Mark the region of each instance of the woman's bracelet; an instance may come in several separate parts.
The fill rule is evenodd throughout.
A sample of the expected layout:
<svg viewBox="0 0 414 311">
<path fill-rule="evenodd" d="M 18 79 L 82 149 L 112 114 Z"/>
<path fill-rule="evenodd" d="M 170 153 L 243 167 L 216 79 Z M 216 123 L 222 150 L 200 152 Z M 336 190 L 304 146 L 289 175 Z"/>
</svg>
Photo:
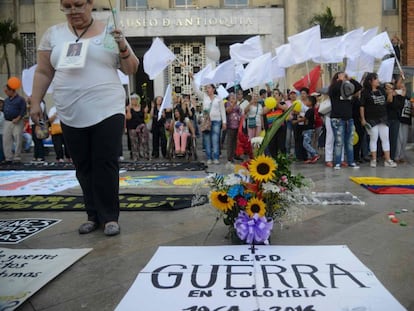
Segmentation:
<svg viewBox="0 0 414 311">
<path fill-rule="evenodd" d="M 121 48 L 119 49 L 120 53 L 124 53 L 128 51 L 128 46 L 123 47 L 125 48 Z"/>
<path fill-rule="evenodd" d="M 126 54 L 128 55 L 122 56 L 121 55 L 121 59 L 126 59 L 130 57 L 130 53 Z"/>
</svg>

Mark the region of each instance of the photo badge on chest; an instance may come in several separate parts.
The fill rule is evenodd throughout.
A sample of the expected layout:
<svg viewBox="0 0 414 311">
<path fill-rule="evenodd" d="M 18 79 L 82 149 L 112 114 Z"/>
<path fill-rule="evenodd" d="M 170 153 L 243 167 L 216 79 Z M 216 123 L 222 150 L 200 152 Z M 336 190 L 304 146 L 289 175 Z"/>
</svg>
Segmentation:
<svg viewBox="0 0 414 311">
<path fill-rule="evenodd" d="M 78 42 L 66 42 L 60 56 L 57 68 L 60 69 L 68 69 L 83 68 L 85 65 L 86 57 L 89 44 L 89 40 L 83 40 Z"/>
</svg>

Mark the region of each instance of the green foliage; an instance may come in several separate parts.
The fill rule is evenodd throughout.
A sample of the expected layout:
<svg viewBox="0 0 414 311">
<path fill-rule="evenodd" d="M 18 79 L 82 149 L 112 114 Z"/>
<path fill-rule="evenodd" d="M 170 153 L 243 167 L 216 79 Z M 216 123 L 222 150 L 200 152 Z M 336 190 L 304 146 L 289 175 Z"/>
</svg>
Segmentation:
<svg viewBox="0 0 414 311">
<path fill-rule="evenodd" d="M 290 114 L 294 107 L 294 105 L 293 105 L 281 115 L 274 120 L 271 127 L 266 133 L 262 143 L 257 153 L 257 155 L 259 155 L 263 154 L 271 140 L 276 133 L 277 131 L 286 119 L 289 114 Z"/>
<path fill-rule="evenodd" d="M 9 60 L 7 52 L 7 45 L 11 44 L 15 46 L 16 54 L 21 53 L 22 49 L 22 42 L 18 36 L 18 29 L 16 25 L 12 19 L 8 19 L 0 22 L 0 44 L 3 48 L 3 57 L 6 63 L 8 77 L 10 77 L 10 67 Z"/>
<path fill-rule="evenodd" d="M 310 23 L 311 26 L 320 25 L 321 31 L 321 37 L 324 38 L 329 38 L 341 35 L 345 32 L 345 28 L 341 26 L 335 24 L 335 18 L 332 14 L 331 8 L 327 7 L 325 12 L 320 14 L 316 14 L 311 18 Z"/>
<path fill-rule="evenodd" d="M 303 186 L 304 184 L 304 176 L 299 173 L 300 174 L 294 175 L 293 175 L 291 171 L 291 167 L 293 162 L 293 158 L 283 153 L 278 153 L 276 158 L 275 160 L 278 166 L 276 171 L 275 171 L 277 180 L 282 178 L 282 176 L 286 176 L 288 181 L 284 186 L 290 190 L 292 190 L 295 188 L 299 188 Z"/>
</svg>

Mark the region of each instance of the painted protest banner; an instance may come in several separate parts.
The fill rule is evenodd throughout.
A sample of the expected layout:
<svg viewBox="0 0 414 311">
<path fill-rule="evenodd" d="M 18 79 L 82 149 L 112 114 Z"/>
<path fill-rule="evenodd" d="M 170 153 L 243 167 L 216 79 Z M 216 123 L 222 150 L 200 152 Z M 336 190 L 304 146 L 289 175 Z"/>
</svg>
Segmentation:
<svg viewBox="0 0 414 311">
<path fill-rule="evenodd" d="M 11 311 L 15 309 L 42 287 L 78 260 L 90 252 L 92 248 L 78 249 L 16 249 L 0 248 L 0 311 L 6 310 Z"/>
<path fill-rule="evenodd" d="M 160 247 L 147 265 L 139 274 L 129 290 L 117 307 L 115 311 L 131 311 L 136 310 L 155 311 L 164 310 L 167 305 L 169 310 L 184 311 L 292 311 L 358 310 L 393 311 L 405 310 L 403 306 L 387 291 L 370 270 L 359 261 L 346 246 L 256 246 L 253 255 L 249 246 L 179 247 Z"/>
<path fill-rule="evenodd" d="M 47 171 L 0 171 L 0 196 L 21 195 L 33 195 L 37 194 L 44 195 L 50 194 L 68 189 L 79 185 L 79 184 L 76 178 L 75 171 L 54 171 L 51 170 Z"/>
<path fill-rule="evenodd" d="M 0 219 L 0 244 L 16 244 L 46 229 L 52 226 L 61 221 L 62 220 L 56 219 L 30 218 L 21 218 L 17 219 Z"/>
</svg>

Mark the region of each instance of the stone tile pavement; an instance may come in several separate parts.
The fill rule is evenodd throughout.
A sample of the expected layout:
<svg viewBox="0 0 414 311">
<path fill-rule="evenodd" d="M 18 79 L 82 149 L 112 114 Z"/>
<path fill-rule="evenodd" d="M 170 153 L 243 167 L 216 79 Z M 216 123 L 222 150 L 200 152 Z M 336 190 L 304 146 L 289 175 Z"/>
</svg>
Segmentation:
<svg viewBox="0 0 414 311">
<path fill-rule="evenodd" d="M 78 225 L 85 220 L 84 212 L 2 212 L 1 218 L 41 217 L 62 219 L 62 222 L 17 245 L 9 246 L 15 248 L 93 248 L 93 251 L 65 271 L 31 297 L 19 310 L 24 311 L 34 311 L 113 310 L 125 294 L 139 272 L 153 255 L 159 245 L 174 246 L 228 245 L 229 241 L 225 239 L 226 228 L 221 222 L 215 223 L 215 211 L 207 205 L 170 212 L 120 212 L 121 235 L 106 238 L 101 230 L 81 237 L 77 232 Z M 282 245 L 329 245 L 346 244 L 351 250 L 377 277 L 390 292 L 409 310 L 414 311 L 414 212 L 413 195 L 375 195 L 349 180 L 349 176 L 408 177 L 414 177 L 414 151 L 409 151 L 409 163 L 393 168 L 385 168 L 380 165 L 375 169 L 363 164 L 359 170 L 347 168 L 337 171 L 324 167 L 322 162 L 312 165 L 295 163 L 293 169 L 312 179 L 314 184 L 314 191 L 323 192 L 351 192 L 367 204 L 359 206 L 343 205 L 307 206 L 302 221 L 275 228 L 271 239 L 273 244 Z M 409 209 L 403 216 L 409 226 L 403 227 L 391 223 L 387 217 L 387 212 L 402 208 Z M 207 171 L 226 172 L 226 166 L 223 164 L 210 166 Z M 147 175 L 149 172 L 127 172 L 132 176 Z M 128 189 L 140 193 L 141 189 Z M 53 153 L 47 158 L 53 161 Z M 79 192 L 78 188 L 69 193 Z M 184 175 L 189 172 L 180 172 Z"/>
</svg>

